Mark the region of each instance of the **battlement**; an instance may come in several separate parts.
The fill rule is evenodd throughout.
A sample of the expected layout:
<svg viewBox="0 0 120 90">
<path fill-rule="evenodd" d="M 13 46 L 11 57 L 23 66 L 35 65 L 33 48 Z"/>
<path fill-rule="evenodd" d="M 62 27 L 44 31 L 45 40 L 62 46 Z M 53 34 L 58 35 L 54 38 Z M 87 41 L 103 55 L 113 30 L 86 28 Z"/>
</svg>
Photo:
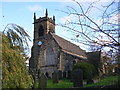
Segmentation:
<svg viewBox="0 0 120 90">
<path fill-rule="evenodd" d="M 45 21 L 49 21 L 49 22 L 54 24 L 55 26 L 55 16 L 52 17 L 54 18 L 49 18 L 48 16 L 48 12 L 46 8 L 46 10 L 45 17 L 41 17 L 37 19 L 36 18 L 36 14 L 34 12 L 34 23 L 32 24 L 39 23 Z"/>
<path fill-rule="evenodd" d="M 45 21 L 49 21 L 49 22 L 54 24 L 55 26 L 55 22 L 54 19 L 47 17 L 41 17 L 39 18 L 34 20 L 34 23 L 39 23 Z"/>
</svg>

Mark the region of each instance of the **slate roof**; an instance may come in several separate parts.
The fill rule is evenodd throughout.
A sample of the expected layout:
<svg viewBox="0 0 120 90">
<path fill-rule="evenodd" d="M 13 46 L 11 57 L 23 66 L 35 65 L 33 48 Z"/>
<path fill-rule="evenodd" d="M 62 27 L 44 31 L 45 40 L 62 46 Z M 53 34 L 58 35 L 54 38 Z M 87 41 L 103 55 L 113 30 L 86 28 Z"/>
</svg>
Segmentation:
<svg viewBox="0 0 120 90">
<path fill-rule="evenodd" d="M 51 34 L 55 40 L 61 48 L 63 52 L 73 55 L 79 57 L 83 59 L 87 59 L 87 57 L 85 51 L 83 50 L 78 46 L 62 38 L 57 35 L 56 35 L 53 33 L 51 33 Z"/>
<path fill-rule="evenodd" d="M 92 62 L 100 61 L 101 57 L 101 51 L 96 51 L 94 52 L 87 52 L 86 54 L 89 61 L 94 61 Z"/>
</svg>

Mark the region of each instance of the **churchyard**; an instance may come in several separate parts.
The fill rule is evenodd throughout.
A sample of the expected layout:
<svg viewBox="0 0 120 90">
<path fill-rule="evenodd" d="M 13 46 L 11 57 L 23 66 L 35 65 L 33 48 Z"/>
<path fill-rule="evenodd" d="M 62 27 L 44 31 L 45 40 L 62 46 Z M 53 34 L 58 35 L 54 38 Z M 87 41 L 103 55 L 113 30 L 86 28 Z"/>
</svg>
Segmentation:
<svg viewBox="0 0 120 90">
<path fill-rule="evenodd" d="M 120 75 L 118 70 L 115 70 L 115 72 L 111 72 L 104 74 L 101 75 L 96 73 L 95 67 L 93 67 L 93 65 L 83 62 L 79 63 L 75 65 L 74 66 L 72 71 L 66 71 L 62 72 L 61 70 L 57 70 L 57 69 L 52 73 L 52 77 L 49 76 L 48 73 L 41 73 L 40 70 L 38 74 L 33 74 L 34 79 L 34 83 L 33 88 L 86 88 L 103 87 L 118 87 L 118 86 Z"/>
<path fill-rule="evenodd" d="M 90 84 L 86 84 L 86 80 L 83 80 L 83 87 L 81 88 L 92 87 L 100 87 L 111 86 L 117 83 L 119 76 L 117 75 L 113 76 L 103 77 L 97 82 L 95 82 Z M 47 79 L 47 87 L 45 88 L 73 88 L 73 84 L 74 86 L 73 82 L 72 82 L 68 79 L 63 79 L 58 81 L 58 83 L 53 83 L 53 80 L 51 79 Z M 37 80 L 36 87 L 37 88 L 39 88 L 39 83 Z"/>
<path fill-rule="evenodd" d="M 116 73 L 107 74 L 100 77 L 97 76 L 90 79 L 91 78 L 84 78 L 83 73 L 84 72 L 80 69 L 76 69 L 74 70 L 69 74 L 70 73 L 66 74 L 56 70 L 54 72 L 52 78 L 51 78 L 44 74 L 43 73 L 38 75 L 38 78 L 34 78 L 34 84 L 33 88 L 89 88 L 100 87 L 98 88 L 105 87 L 119 87 L 117 86 L 120 75 Z"/>
</svg>

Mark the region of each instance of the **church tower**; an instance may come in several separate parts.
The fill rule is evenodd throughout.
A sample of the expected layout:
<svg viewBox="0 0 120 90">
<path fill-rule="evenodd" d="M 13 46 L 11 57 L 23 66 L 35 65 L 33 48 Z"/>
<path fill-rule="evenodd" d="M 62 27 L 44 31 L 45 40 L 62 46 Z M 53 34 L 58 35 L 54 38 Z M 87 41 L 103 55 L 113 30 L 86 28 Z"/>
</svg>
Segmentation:
<svg viewBox="0 0 120 90">
<path fill-rule="evenodd" d="M 46 8 L 46 12 L 44 17 L 39 17 L 41 18 L 36 19 L 36 15 L 34 12 L 34 24 L 33 22 L 34 26 L 34 33 L 33 46 L 31 50 L 31 56 L 29 64 L 29 66 L 30 72 L 32 70 L 36 70 L 38 67 L 38 61 L 40 49 L 40 44 L 41 46 L 42 42 L 49 32 L 50 33 L 55 33 L 55 16 L 52 17 L 54 18 L 49 18 L 48 16 L 48 12 Z"/>
<path fill-rule="evenodd" d="M 36 15 L 34 12 L 34 24 L 33 22 L 34 26 L 34 44 L 38 42 L 38 40 L 42 39 L 42 37 L 46 36 L 49 32 L 54 33 L 55 33 L 55 16 L 53 16 L 53 19 L 48 17 L 48 12 L 46 8 L 46 10 L 45 17 L 41 17 L 37 19 L 36 20 Z"/>
</svg>

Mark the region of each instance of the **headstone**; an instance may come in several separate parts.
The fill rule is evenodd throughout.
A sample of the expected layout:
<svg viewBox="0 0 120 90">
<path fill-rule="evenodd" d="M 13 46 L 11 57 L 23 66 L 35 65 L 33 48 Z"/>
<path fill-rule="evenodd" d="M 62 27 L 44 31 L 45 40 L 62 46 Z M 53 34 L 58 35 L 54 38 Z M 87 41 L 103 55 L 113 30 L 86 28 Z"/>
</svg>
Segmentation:
<svg viewBox="0 0 120 90">
<path fill-rule="evenodd" d="M 88 83 L 84 81 L 83 80 L 83 85 L 86 85 Z"/>
<path fill-rule="evenodd" d="M 92 81 L 95 83 L 99 82 L 99 79 L 96 79 Z"/>
<path fill-rule="evenodd" d="M 43 72 L 39 78 L 39 88 L 47 88 L 47 78 L 45 74 Z"/>
<path fill-rule="evenodd" d="M 71 79 L 71 71 L 69 69 L 68 73 L 68 77 L 66 78 Z"/>
<path fill-rule="evenodd" d="M 64 72 L 66 73 L 66 77 L 68 80 L 68 71 Z"/>
<path fill-rule="evenodd" d="M 58 75 L 58 71 L 56 69 L 53 73 L 52 79 L 53 77 L 53 83 L 58 83 L 59 78 Z"/>
<path fill-rule="evenodd" d="M 94 79 L 93 81 L 90 77 L 87 81 L 87 85 L 88 84 L 94 83 Z"/>
<path fill-rule="evenodd" d="M 77 69 L 73 71 L 72 74 L 72 80 L 74 84 L 74 87 L 83 87 L 83 73 L 81 69 Z"/>
<path fill-rule="evenodd" d="M 89 84 L 94 83 L 94 82 L 91 75 L 89 75 L 89 77 L 87 79 L 87 84 Z"/>
<path fill-rule="evenodd" d="M 38 73 L 38 79 L 40 77 L 41 71 L 39 68 Z"/>
<path fill-rule="evenodd" d="M 58 72 L 59 80 L 63 79 L 62 78 L 62 71 L 59 70 Z"/>
<path fill-rule="evenodd" d="M 47 71 L 45 74 L 48 79 L 49 77 L 49 75 Z"/>
<path fill-rule="evenodd" d="M 64 71 L 63 74 L 63 78 L 66 78 L 66 71 Z"/>
<path fill-rule="evenodd" d="M 116 73 L 120 74 L 120 68 L 119 67 L 115 67 L 115 73 Z"/>
</svg>

